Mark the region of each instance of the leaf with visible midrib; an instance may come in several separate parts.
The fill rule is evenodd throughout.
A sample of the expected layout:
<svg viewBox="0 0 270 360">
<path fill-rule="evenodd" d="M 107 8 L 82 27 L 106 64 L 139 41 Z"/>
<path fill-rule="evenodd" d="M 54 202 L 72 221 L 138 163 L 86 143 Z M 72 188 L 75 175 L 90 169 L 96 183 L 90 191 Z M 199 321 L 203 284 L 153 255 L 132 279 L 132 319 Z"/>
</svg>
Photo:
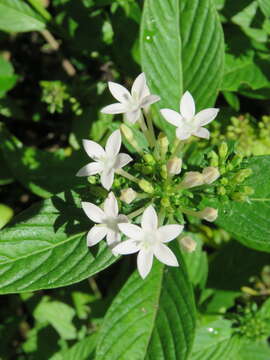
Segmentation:
<svg viewBox="0 0 270 360">
<path fill-rule="evenodd" d="M 45 28 L 45 20 L 36 13 L 25 1 L 19 0 L 0 0 L 0 11 L 1 15 L 0 20 L 0 29 L 4 31 L 11 32 L 23 32 L 30 31 L 41 30 Z"/>
<path fill-rule="evenodd" d="M 181 266 L 176 268 L 165 267 L 156 260 L 150 274 L 143 281 L 136 271 L 129 279 L 123 288 L 114 300 L 105 317 L 99 336 L 96 356 L 96 360 L 141 360 L 145 359 L 150 360 L 160 359 L 169 360 L 186 360 L 192 344 L 195 325 L 195 309 L 192 290 L 178 246 L 175 243 L 174 249 Z"/>
<path fill-rule="evenodd" d="M 80 196 L 73 192 L 67 192 L 34 205 L 16 217 L 11 225 L 0 231 L 0 294 L 14 293 L 65 286 L 82 280 L 104 269 L 116 260 L 104 242 L 94 248 L 89 249 L 86 244 L 86 233 L 92 225 L 80 207 Z"/>
<path fill-rule="evenodd" d="M 222 30 L 215 7 L 210 0 L 145 0 L 144 5 L 143 17 L 141 25 L 141 59 L 142 67 L 147 77 L 148 83 L 152 92 L 161 96 L 161 101 L 157 103 L 159 109 L 164 107 L 179 110 L 179 100 L 184 90 L 189 90 L 195 98 L 198 109 L 213 105 L 217 96 L 223 73 L 224 43 Z M 159 119 L 159 125 L 164 127 L 164 122 Z M 166 129 L 170 126 L 166 123 Z"/>
<path fill-rule="evenodd" d="M 243 185 L 249 186 L 253 188 L 255 192 L 250 197 L 250 202 L 240 202 L 232 201 L 225 203 L 219 202 L 215 200 L 209 201 L 208 199 L 207 204 L 219 208 L 219 215 L 216 223 L 229 232 L 239 241 L 248 247 L 258 250 L 270 252 L 270 196 L 270 156 L 258 156 L 249 159 L 246 166 L 253 170 L 253 174 L 247 179 Z"/>
</svg>

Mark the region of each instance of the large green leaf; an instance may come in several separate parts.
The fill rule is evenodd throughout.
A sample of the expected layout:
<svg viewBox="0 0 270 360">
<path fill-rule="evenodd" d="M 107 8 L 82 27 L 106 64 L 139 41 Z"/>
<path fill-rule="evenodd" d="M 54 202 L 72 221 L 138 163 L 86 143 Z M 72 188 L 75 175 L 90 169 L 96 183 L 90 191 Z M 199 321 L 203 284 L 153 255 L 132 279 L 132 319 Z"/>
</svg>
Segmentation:
<svg viewBox="0 0 270 360">
<path fill-rule="evenodd" d="M 257 342 L 251 342 L 253 343 L 249 343 L 245 344 L 234 359 L 235 360 L 269 360 L 270 358 L 270 349 L 269 345 L 265 342 L 261 342 L 255 343 Z"/>
<path fill-rule="evenodd" d="M 270 87 L 270 81 L 269 62 L 254 58 L 253 54 L 251 54 L 237 58 L 230 54 L 226 54 L 226 63 L 224 75 L 222 82 L 221 89 L 224 91 L 237 91 L 240 87 L 245 88 L 249 88 L 253 90 L 256 90 Z"/>
<path fill-rule="evenodd" d="M 145 0 L 144 5 L 143 17 L 141 25 L 141 59 L 142 67 L 147 77 L 152 92 L 161 96 L 161 100 L 158 104 L 159 108 L 167 107 L 178 110 L 180 97 L 184 90 L 188 90 L 193 94 L 199 109 L 213 105 L 218 92 L 223 73 L 224 42 L 222 30 L 214 4 L 209 0 Z"/>
<path fill-rule="evenodd" d="M 247 167 L 253 169 L 253 174 L 246 180 L 245 185 L 252 187 L 255 191 L 249 202 L 240 202 L 232 201 L 224 203 L 213 200 L 207 203 L 219 208 L 219 215 L 216 223 L 232 234 L 240 242 L 248 247 L 259 250 L 270 252 L 270 229 L 269 225 L 270 211 L 270 156 L 258 156 L 249 159 L 247 163 Z"/>
<path fill-rule="evenodd" d="M 44 19 L 37 14 L 25 1 L 21 0 L 0 0 L 0 14 L 1 12 L 0 21 L 0 30 L 8 32 L 23 32 L 30 31 L 41 30 L 45 28 L 45 23 Z"/>
<path fill-rule="evenodd" d="M 0 149 L 7 165 L 14 178 L 20 182 L 28 189 L 36 195 L 46 198 L 65 190 L 84 183 L 86 180 L 76 177 L 76 172 L 88 161 L 84 152 L 75 152 L 70 156 L 66 156 L 64 149 L 52 152 L 41 150 L 31 147 L 24 146 L 18 139 L 10 134 L 4 126 L 0 126 Z"/>
<path fill-rule="evenodd" d="M 97 349 L 96 360 L 122 360 L 129 359 L 136 360 L 151 359 L 178 360 L 187 359 L 188 354 L 192 343 L 195 323 L 195 311 L 191 285 L 188 279 L 177 244 L 174 248 L 181 265 L 177 268 L 164 267 L 161 263 L 155 262 L 150 274 L 144 281 L 140 278 L 137 271 L 131 276 L 113 302 L 106 315 L 99 336 Z"/>
<path fill-rule="evenodd" d="M 227 320 L 220 319 L 199 327 L 196 332 L 194 343 L 191 356 L 190 355 L 189 360 L 233 360 L 238 352 L 242 345 L 241 340 L 237 337 L 232 335 L 231 323 Z"/>
<path fill-rule="evenodd" d="M 0 231 L 0 293 L 15 293 L 63 286 L 78 282 L 100 271 L 110 265 L 116 259 L 106 245 L 102 243 L 91 250 L 86 246 L 86 232 L 91 226 L 80 206 L 80 199 L 89 200 L 85 195 L 72 192 L 66 192 L 52 198 L 36 204 L 16 217 L 11 225 Z"/>
<path fill-rule="evenodd" d="M 270 1 L 268 0 L 257 0 L 262 11 L 266 17 L 270 17 Z"/>
</svg>

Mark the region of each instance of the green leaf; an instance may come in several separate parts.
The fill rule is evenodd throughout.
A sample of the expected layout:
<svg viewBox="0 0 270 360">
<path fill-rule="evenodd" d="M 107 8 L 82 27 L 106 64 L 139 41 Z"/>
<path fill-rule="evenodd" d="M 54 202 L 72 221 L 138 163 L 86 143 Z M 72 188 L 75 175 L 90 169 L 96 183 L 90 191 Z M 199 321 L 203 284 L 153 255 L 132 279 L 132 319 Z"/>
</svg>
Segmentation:
<svg viewBox="0 0 270 360">
<path fill-rule="evenodd" d="M 234 238 L 246 246 L 258 250 L 270 252 L 270 230 L 269 226 L 270 208 L 270 156 L 256 156 L 248 160 L 246 167 L 253 169 L 253 174 L 245 181 L 244 185 L 252 187 L 255 191 L 248 202 L 242 202 L 230 201 L 224 203 L 209 199 L 208 204 L 219 209 L 219 215 L 216 223 L 223 228 L 232 234 Z"/>
<path fill-rule="evenodd" d="M 270 16 L 270 1 L 268 0 L 257 0 L 259 4 L 260 8 L 264 14 L 265 16 L 269 18 Z"/>
<path fill-rule="evenodd" d="M 0 55 L 0 97 L 2 97 L 10 90 L 14 87 L 17 81 L 18 77 L 18 76 L 14 74 L 14 70 L 12 64 L 8 61 L 2 57 Z M 1 15 L 0 17 L 0 22 L 1 20 Z"/>
<path fill-rule="evenodd" d="M 79 341 L 69 349 L 56 354 L 54 356 L 49 359 L 52 360 L 88 360 L 92 359 L 92 355 L 94 351 L 96 345 L 96 341 L 97 335 L 93 334 Z"/>
<path fill-rule="evenodd" d="M 190 280 L 195 287 L 199 287 L 200 289 L 204 288 L 207 279 L 208 271 L 208 266 L 207 253 L 201 249 L 203 244 L 201 239 L 197 236 L 193 234 L 189 233 L 187 235 L 192 237 L 196 241 L 197 245 L 196 250 L 190 253 L 186 252 L 182 253 L 187 269 Z"/>
<path fill-rule="evenodd" d="M 0 21 L 0 30 L 8 32 L 18 32 L 37 31 L 41 30 L 45 28 L 45 23 L 44 19 L 37 14 L 25 1 L 21 0 L 0 0 L 0 14 L 1 12 Z"/>
<path fill-rule="evenodd" d="M 36 307 L 33 314 L 36 320 L 41 323 L 48 323 L 53 326 L 60 336 L 62 338 L 68 340 L 76 338 L 76 329 L 72 321 L 75 315 L 75 310 L 70 306 L 62 302 L 58 301 L 51 301 L 47 298 L 43 298 L 41 302 Z"/>
<path fill-rule="evenodd" d="M 226 54 L 226 65 L 221 87 L 221 90 L 226 91 L 237 91 L 240 87 L 245 88 L 249 88 L 253 90 L 256 90 L 270 87 L 270 83 L 269 62 L 261 60 L 256 58 L 251 54 L 244 56 L 240 57 L 236 57 L 230 54 Z"/>
<path fill-rule="evenodd" d="M 141 25 L 141 61 L 143 70 L 146 74 L 151 91 L 161 96 L 161 101 L 156 105 L 160 108 L 166 107 L 179 110 L 179 101 L 182 94 L 185 90 L 189 90 L 195 98 L 198 110 L 213 105 L 217 96 L 223 73 L 224 42 L 222 30 L 215 6 L 210 0 L 167 0 L 145 0 L 144 5 L 143 17 Z M 159 119 L 159 125 L 163 128 L 169 129 L 171 125 L 165 124 L 164 120 Z"/>
<path fill-rule="evenodd" d="M 76 186 L 85 183 L 87 180 L 76 177 L 77 171 L 89 161 L 83 152 L 75 152 L 70 156 L 66 155 L 63 148 L 54 152 L 45 151 L 25 146 L 15 137 L 13 136 L 2 126 L 0 129 L 0 149 L 12 175 L 28 189 L 36 195 L 46 198 L 65 190 Z"/>
<path fill-rule="evenodd" d="M 0 185 L 5 185 L 13 182 L 13 178 L 12 174 L 9 169 L 3 156 L 1 150 L 0 152 L 0 166 L 1 170 L 0 177 Z"/>
<path fill-rule="evenodd" d="M 189 360 L 220 360 L 235 359 L 235 356 L 238 352 L 242 344 L 241 340 L 238 337 L 232 336 L 231 323 L 227 320 L 220 319 L 209 323 L 200 327 L 196 331 L 195 338 L 191 356 L 190 355 Z"/>
<path fill-rule="evenodd" d="M 94 248 L 89 249 L 86 245 L 86 233 L 92 226 L 80 207 L 81 198 L 89 202 L 89 190 L 85 193 L 66 192 L 44 201 L 37 203 L 19 215 L 15 217 L 11 225 L 0 231 L 0 294 L 16 293 L 64 286 L 78 282 L 104 269 L 116 260 L 104 242 Z"/>
<path fill-rule="evenodd" d="M 269 360 L 270 358 L 270 349 L 269 345 L 265 342 L 260 342 L 262 343 L 248 343 L 243 346 L 242 349 L 241 348 L 237 357 L 235 357 L 235 360 Z"/>
<path fill-rule="evenodd" d="M 0 229 L 4 227 L 11 219 L 13 216 L 13 211 L 9 206 L 0 203 Z"/>
<path fill-rule="evenodd" d="M 134 272 L 113 302 L 106 315 L 99 334 L 96 356 L 96 360 L 119 360 L 130 359 L 135 360 L 148 359 L 181 360 L 187 358 L 192 343 L 195 324 L 195 311 L 191 285 L 188 280 L 184 265 L 177 244 L 175 244 L 174 250 L 181 265 L 177 268 L 165 267 L 156 260 L 149 275 L 145 280 L 141 279 L 137 271 Z"/>
</svg>

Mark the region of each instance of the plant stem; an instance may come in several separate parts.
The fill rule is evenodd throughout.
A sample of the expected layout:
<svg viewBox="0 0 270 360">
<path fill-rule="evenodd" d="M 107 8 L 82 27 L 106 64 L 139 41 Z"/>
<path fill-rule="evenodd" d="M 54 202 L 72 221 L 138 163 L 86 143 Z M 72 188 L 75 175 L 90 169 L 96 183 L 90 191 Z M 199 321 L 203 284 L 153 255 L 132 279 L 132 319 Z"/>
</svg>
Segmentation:
<svg viewBox="0 0 270 360">
<path fill-rule="evenodd" d="M 60 46 L 58 42 L 54 37 L 51 32 L 45 29 L 46 30 L 44 30 L 40 32 L 49 45 L 51 46 L 53 50 L 58 51 Z M 76 73 L 76 71 L 74 67 L 68 59 L 64 58 L 62 60 L 62 65 L 64 69 L 69 76 L 74 76 Z"/>
<path fill-rule="evenodd" d="M 185 143 L 184 141 L 179 139 L 175 148 L 171 156 L 172 159 L 174 157 L 177 156 L 178 152 L 181 150 Z"/>
<path fill-rule="evenodd" d="M 149 135 L 151 139 L 152 147 L 154 147 L 156 142 L 156 140 L 153 124 L 152 117 L 149 111 L 145 111 L 144 113 L 146 118 L 147 125 L 149 130 Z"/>
<path fill-rule="evenodd" d="M 120 175 L 136 183 L 139 183 L 139 179 L 138 179 L 124 170 L 122 169 L 117 169 L 115 172 L 119 175 Z"/>
<path fill-rule="evenodd" d="M 153 147 L 153 145 L 151 137 L 148 129 L 145 123 L 145 121 L 143 116 L 141 113 L 141 116 L 139 120 L 139 122 L 141 129 L 147 140 L 150 147 Z"/>
<path fill-rule="evenodd" d="M 136 210 L 128 215 L 127 215 L 129 219 L 131 219 L 140 215 L 151 203 L 150 201 L 149 203 L 148 203 L 144 206 Z"/>
</svg>

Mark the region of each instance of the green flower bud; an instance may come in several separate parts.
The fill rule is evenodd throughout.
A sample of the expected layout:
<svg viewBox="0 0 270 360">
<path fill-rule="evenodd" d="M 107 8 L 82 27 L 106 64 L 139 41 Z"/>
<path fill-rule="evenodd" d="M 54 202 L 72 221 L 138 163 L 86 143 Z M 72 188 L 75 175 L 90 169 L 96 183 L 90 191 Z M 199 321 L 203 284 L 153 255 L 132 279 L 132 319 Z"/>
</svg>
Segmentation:
<svg viewBox="0 0 270 360">
<path fill-rule="evenodd" d="M 166 198 L 162 198 L 161 201 L 161 205 L 166 208 L 170 207 L 171 206 L 170 201 L 168 197 L 164 197 Z"/>
<path fill-rule="evenodd" d="M 247 200 L 247 198 L 246 194 L 240 192 L 236 192 L 232 194 L 232 198 L 234 201 L 243 202 Z"/>
<path fill-rule="evenodd" d="M 138 184 L 141 189 L 145 192 L 150 194 L 154 193 L 154 189 L 151 183 L 143 179 L 141 180 L 140 180 Z"/>
<path fill-rule="evenodd" d="M 231 162 L 231 163 L 233 166 L 234 167 L 235 167 L 241 164 L 242 160 L 243 160 L 243 156 L 237 154 L 237 155 L 234 156 Z"/>
<path fill-rule="evenodd" d="M 247 186 L 246 185 L 243 189 L 244 194 L 249 195 L 253 195 L 254 193 L 254 189 L 251 187 Z"/>
<path fill-rule="evenodd" d="M 143 158 L 147 164 L 152 166 L 156 164 L 155 158 L 150 154 L 145 154 L 143 157 Z"/>
<path fill-rule="evenodd" d="M 165 134 L 161 133 L 160 133 L 158 137 L 158 143 L 160 151 L 160 153 L 161 157 L 165 157 L 166 153 L 167 155 L 169 143 L 168 139 Z"/>
<path fill-rule="evenodd" d="M 92 175 L 94 176 L 89 176 L 87 180 L 88 180 L 89 183 L 93 185 L 97 183 L 97 179 L 96 176 Z"/>
<path fill-rule="evenodd" d="M 215 151 L 211 151 L 209 154 L 210 160 L 211 158 L 210 162 L 211 166 L 216 167 L 218 167 L 219 163 L 219 158 Z"/>
<path fill-rule="evenodd" d="M 224 160 L 226 157 L 228 153 L 228 146 L 226 142 L 222 142 L 221 146 L 220 144 L 219 150 L 218 148 L 220 158 Z"/>
<path fill-rule="evenodd" d="M 168 177 L 167 169 L 166 165 L 162 165 L 160 173 L 162 178 L 166 180 Z"/>
<path fill-rule="evenodd" d="M 252 169 L 248 168 L 247 169 L 243 169 L 238 172 L 234 177 L 233 180 L 238 183 L 241 183 L 252 174 Z"/>
<path fill-rule="evenodd" d="M 218 191 L 218 194 L 223 196 L 224 195 L 226 194 L 226 190 L 224 186 L 220 186 L 222 187 L 219 187 L 217 193 Z"/>
</svg>

